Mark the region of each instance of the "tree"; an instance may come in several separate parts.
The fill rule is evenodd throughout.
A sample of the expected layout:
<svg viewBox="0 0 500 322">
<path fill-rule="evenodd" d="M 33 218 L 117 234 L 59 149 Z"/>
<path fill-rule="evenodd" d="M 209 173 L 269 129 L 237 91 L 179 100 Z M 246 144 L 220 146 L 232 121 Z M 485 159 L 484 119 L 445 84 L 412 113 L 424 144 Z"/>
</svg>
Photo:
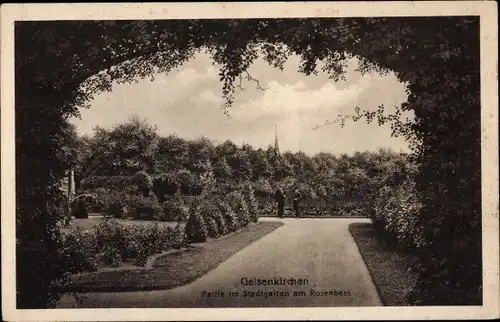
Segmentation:
<svg viewBox="0 0 500 322">
<path fill-rule="evenodd" d="M 76 126 L 73 124 L 67 122 L 63 124 L 61 131 L 59 139 L 62 143 L 62 147 L 59 152 L 58 159 L 63 160 L 67 163 L 63 166 L 66 169 L 77 167 L 81 156 L 80 146 L 83 142 L 78 135 L 76 130 Z"/>
<path fill-rule="evenodd" d="M 278 160 L 275 169 L 275 180 L 279 181 L 287 178 L 293 175 L 293 168 L 288 159 L 283 158 Z"/>
<path fill-rule="evenodd" d="M 214 188 L 215 182 L 215 177 L 213 168 L 211 163 L 210 160 L 206 160 L 203 162 L 200 161 L 198 164 L 198 169 L 202 170 L 201 171 L 197 172 L 194 172 L 198 175 L 198 179 L 200 183 L 204 190 L 210 190 Z"/>
<path fill-rule="evenodd" d="M 257 180 L 261 178 L 271 178 L 273 174 L 273 168 L 271 164 L 265 151 L 261 149 L 257 149 L 252 151 L 250 155 L 250 160 L 253 170 L 254 168 L 253 175 L 253 179 Z"/>
<path fill-rule="evenodd" d="M 229 140 L 226 140 L 226 141 L 216 147 L 216 149 L 218 157 L 224 157 L 229 158 L 237 152 L 238 148 L 236 144 Z"/>
<path fill-rule="evenodd" d="M 188 152 L 188 148 L 186 140 L 182 139 L 175 135 L 170 135 L 166 137 L 160 137 L 158 143 L 157 166 L 157 171 L 159 172 L 176 171 L 182 169 L 189 159 Z"/>
<path fill-rule="evenodd" d="M 217 179 L 224 181 L 231 179 L 232 175 L 232 170 L 228 163 L 226 158 L 224 157 L 223 157 L 218 160 L 217 160 L 215 165 L 214 168 L 214 173 Z"/>
<path fill-rule="evenodd" d="M 208 138 L 204 137 L 200 137 L 187 143 L 188 150 L 189 156 L 189 162 L 191 167 L 193 167 L 199 162 L 205 162 L 211 159 L 214 153 L 214 147 L 212 142 Z"/>
<path fill-rule="evenodd" d="M 238 149 L 228 160 L 232 168 L 233 172 L 238 180 L 243 181 L 250 179 L 252 176 L 253 171 L 252 166 L 248 153 L 242 149 Z"/>
<path fill-rule="evenodd" d="M 275 149 L 273 146 L 269 145 L 266 150 L 266 153 L 267 159 L 271 165 L 272 167 L 276 166 L 279 160 L 280 156 L 278 155 L 277 154 Z"/>
<path fill-rule="evenodd" d="M 77 154 L 76 161 L 74 165 L 75 187 L 75 191 L 78 191 L 80 188 L 80 183 L 84 176 L 88 166 L 89 166 L 88 162 L 92 153 L 91 148 L 91 144 L 92 140 L 88 135 L 84 135 L 78 138 L 77 149 Z"/>
<path fill-rule="evenodd" d="M 85 163 L 87 164 L 84 174 L 85 176 L 96 175 L 100 176 L 121 175 L 132 175 L 141 170 L 150 173 L 154 171 L 158 146 L 158 137 L 155 127 L 149 125 L 146 121 L 142 120 L 137 117 L 131 117 L 129 121 L 115 125 L 110 131 L 99 127 L 94 129 L 95 134 L 91 140 L 90 147 L 90 154 Z"/>
<path fill-rule="evenodd" d="M 175 179 L 179 186 L 181 192 L 185 195 L 197 195 L 201 193 L 201 187 L 199 187 L 198 183 L 194 174 L 188 170 L 181 170 L 175 173 Z"/>
</svg>

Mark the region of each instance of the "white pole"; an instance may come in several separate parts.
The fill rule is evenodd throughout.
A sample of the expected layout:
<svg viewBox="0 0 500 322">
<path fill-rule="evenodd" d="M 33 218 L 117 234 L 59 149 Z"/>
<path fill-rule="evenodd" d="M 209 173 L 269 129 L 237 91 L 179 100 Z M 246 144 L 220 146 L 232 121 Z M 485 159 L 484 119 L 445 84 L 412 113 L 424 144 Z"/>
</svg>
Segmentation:
<svg viewBox="0 0 500 322">
<path fill-rule="evenodd" d="M 74 170 L 72 169 L 70 170 L 69 183 L 69 190 L 68 188 L 69 197 L 70 199 L 74 197 L 76 191 L 75 186 L 74 174 Z"/>
</svg>

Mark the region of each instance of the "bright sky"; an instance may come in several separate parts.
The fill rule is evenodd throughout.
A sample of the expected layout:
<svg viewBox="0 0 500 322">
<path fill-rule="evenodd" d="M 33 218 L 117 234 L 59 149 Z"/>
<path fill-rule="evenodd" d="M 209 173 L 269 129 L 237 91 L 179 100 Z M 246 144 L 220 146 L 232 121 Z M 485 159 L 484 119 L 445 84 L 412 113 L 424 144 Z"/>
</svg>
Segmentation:
<svg viewBox="0 0 500 322">
<path fill-rule="evenodd" d="M 351 113 L 357 105 L 362 109 L 376 109 L 378 105 L 384 104 L 388 112 L 407 99 L 403 86 L 392 73 L 383 77 L 375 73 L 363 75 L 355 70 L 357 65 L 355 60 L 349 60 L 346 81 L 333 82 L 322 71 L 316 75 L 306 76 L 298 72 L 299 57 L 291 57 L 287 62 L 283 72 L 271 66 L 259 58 L 248 70 L 267 91 L 260 91 L 254 82 L 244 82 L 245 91 L 238 93 L 228 118 L 222 111 L 221 85 L 217 69 L 208 55 L 201 52 L 187 63 L 168 74 L 157 74 L 154 81 L 147 79 L 131 84 L 114 84 L 112 91 L 96 95 L 89 110 L 81 110 L 82 118 L 73 120 L 80 134 L 92 134 L 94 126 L 108 127 L 127 120 L 131 115 L 136 115 L 157 126 L 159 134 L 163 136 L 174 134 L 187 139 L 205 136 L 220 143 L 228 139 L 238 144 L 247 143 L 257 148 L 274 144 L 275 130 L 277 124 L 281 151 L 302 151 L 310 155 L 320 152 L 345 153 L 350 154 L 356 151 L 374 151 L 380 148 L 391 148 L 396 151 L 407 150 L 407 145 L 403 138 L 391 138 L 389 125 L 379 126 L 375 122 L 368 124 L 364 121 L 350 122 L 342 129 L 339 124 L 328 125 L 317 130 L 313 128 L 335 118 L 338 113 Z"/>
</svg>

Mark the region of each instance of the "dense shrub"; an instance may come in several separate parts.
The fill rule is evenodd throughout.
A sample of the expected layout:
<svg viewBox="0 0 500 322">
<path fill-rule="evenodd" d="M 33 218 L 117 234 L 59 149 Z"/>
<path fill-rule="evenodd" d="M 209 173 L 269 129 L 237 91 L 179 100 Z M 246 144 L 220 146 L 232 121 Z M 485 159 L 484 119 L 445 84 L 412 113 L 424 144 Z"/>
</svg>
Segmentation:
<svg viewBox="0 0 500 322">
<path fill-rule="evenodd" d="M 201 194 L 203 190 L 203 186 L 199 179 L 195 174 L 188 170 L 184 169 L 175 173 L 172 179 L 177 185 L 180 191 L 183 195 L 189 195 L 196 196 Z"/>
<path fill-rule="evenodd" d="M 174 228 L 173 232 L 172 241 L 172 247 L 175 249 L 179 249 L 187 246 L 188 242 L 184 227 L 179 222 Z"/>
<path fill-rule="evenodd" d="M 262 197 L 266 197 L 270 195 L 274 192 L 269 180 L 262 178 L 253 184 L 253 188 L 255 192 L 255 195 Z"/>
<path fill-rule="evenodd" d="M 60 286 L 65 286 L 69 282 L 67 270 L 73 266 L 66 263 L 63 248 L 64 244 L 63 237 L 58 225 L 61 221 L 68 217 L 67 198 L 57 187 L 50 188 L 44 187 L 39 191 L 38 199 L 29 198 L 37 192 L 36 187 L 24 186 L 28 191 L 21 188 L 16 184 L 17 211 L 16 215 L 17 219 L 16 228 L 17 232 L 16 245 L 16 265 L 17 309 L 50 307 L 58 302 Z M 41 169 L 31 168 L 26 171 L 37 171 Z"/>
<path fill-rule="evenodd" d="M 117 267 L 122 263 L 123 259 L 120 249 L 114 247 L 114 245 L 104 245 L 100 250 L 98 254 L 98 258 L 100 262 L 107 266 L 113 267 Z"/>
<path fill-rule="evenodd" d="M 133 181 L 139 191 L 144 194 L 147 195 L 153 187 L 153 181 L 150 175 L 148 174 L 143 170 L 138 172 L 133 176 Z"/>
<path fill-rule="evenodd" d="M 249 224 L 251 220 L 249 211 L 248 206 L 242 193 L 238 191 L 234 191 L 228 195 L 227 199 L 238 219 L 239 228 L 245 227 Z"/>
<path fill-rule="evenodd" d="M 110 193 L 109 189 L 104 188 L 100 188 L 90 189 L 84 189 L 86 190 L 79 189 L 77 195 L 86 195 L 83 197 L 79 197 L 84 199 L 89 213 L 102 213 L 102 210 L 105 204 L 105 197 Z"/>
<path fill-rule="evenodd" d="M 88 218 L 88 210 L 86 204 L 84 200 L 80 198 L 76 200 L 73 211 L 72 211 L 75 218 L 81 219 Z"/>
<path fill-rule="evenodd" d="M 103 215 L 108 217 L 119 218 L 124 218 L 129 216 L 129 198 L 127 194 L 122 192 L 111 191 L 107 191 L 102 193 L 99 197 L 103 205 L 101 210 Z"/>
<path fill-rule="evenodd" d="M 205 242 L 208 236 L 208 232 L 205 221 L 200 213 L 199 208 L 192 210 L 188 218 L 185 228 L 185 232 L 187 240 L 192 243 L 197 242 Z"/>
<path fill-rule="evenodd" d="M 130 196 L 128 200 L 128 206 L 129 212 L 131 217 L 135 219 L 148 220 L 156 219 L 162 210 L 157 198 L 154 194 L 152 194 L 147 197 L 140 195 Z"/>
<path fill-rule="evenodd" d="M 213 217 L 208 217 L 206 220 L 208 233 L 208 237 L 212 238 L 216 238 L 220 237 L 220 234 L 217 223 Z"/>
<path fill-rule="evenodd" d="M 217 201 L 211 196 L 206 198 L 199 204 L 198 208 L 200 213 L 204 218 L 208 218 L 216 216 L 220 211 L 217 205 Z"/>
<path fill-rule="evenodd" d="M 126 218 L 131 217 L 135 219 L 140 219 L 147 220 L 158 219 L 162 220 L 163 216 L 162 205 L 160 205 L 156 196 L 152 193 L 150 193 L 146 196 L 139 194 L 133 194 L 126 191 L 102 191 L 99 197 L 102 204 L 102 208 L 101 211 L 104 216 L 116 218 Z"/>
<path fill-rule="evenodd" d="M 277 205 L 273 198 L 272 199 L 272 195 L 268 195 L 266 196 L 256 197 L 257 202 L 258 206 L 258 210 L 260 215 L 269 215 L 277 213 Z"/>
<path fill-rule="evenodd" d="M 66 265 L 68 272 L 72 274 L 96 270 L 98 266 L 97 252 L 98 250 L 95 233 L 86 231 L 78 227 L 76 227 L 63 237 L 63 246 L 61 250 L 61 259 Z"/>
<path fill-rule="evenodd" d="M 100 259 L 107 265 L 112 265 L 117 266 L 122 260 L 122 255 L 126 252 L 128 232 L 125 226 L 121 224 L 113 218 L 104 218 L 95 228 L 96 244 L 100 253 Z"/>
<path fill-rule="evenodd" d="M 179 185 L 175 178 L 174 173 L 170 172 L 167 172 L 157 176 L 153 180 L 153 185 L 151 189 L 159 199 L 159 200 L 163 202 L 166 195 L 171 196 L 179 192 Z"/>
<path fill-rule="evenodd" d="M 250 219 L 253 223 L 258 221 L 259 214 L 258 203 L 255 197 L 254 190 L 252 186 L 248 184 L 248 185 L 245 186 L 244 193 L 244 197 L 246 202 L 248 206 L 248 210 L 250 218 Z"/>
<path fill-rule="evenodd" d="M 188 214 L 188 208 L 180 198 L 176 196 L 170 196 L 165 198 L 165 200 L 162 204 L 162 210 L 156 218 L 157 219 L 163 221 L 183 221 L 187 220 Z"/>
<path fill-rule="evenodd" d="M 225 235 L 229 232 L 227 226 L 226 227 L 226 222 L 223 216 L 221 211 L 219 210 L 213 217 L 217 225 L 218 230 L 220 234 L 221 235 Z"/>
<path fill-rule="evenodd" d="M 418 248 L 424 246 L 425 242 L 422 230 L 418 222 L 418 214 L 421 208 L 421 204 L 417 196 L 414 182 L 408 181 L 398 186 L 392 187 L 383 187 L 379 192 L 378 198 L 375 200 L 373 220 L 375 226 L 382 230 L 386 238 L 393 241 L 400 247 Z"/>
<path fill-rule="evenodd" d="M 210 195 L 207 195 L 204 201 L 200 205 L 200 212 L 206 220 L 207 226 L 208 228 L 214 230 L 213 235 L 218 235 L 215 237 L 211 237 L 209 231 L 209 237 L 215 238 L 221 235 L 225 235 L 230 231 L 238 229 L 237 222 L 236 218 L 229 205 L 224 200 L 222 196 L 218 194 L 214 194 Z M 229 221 L 234 227 L 229 228 L 227 225 L 227 217 Z M 207 225 L 215 225 L 213 229 Z"/>
<path fill-rule="evenodd" d="M 219 208 L 223 219 L 225 222 L 227 229 L 232 232 L 235 231 L 239 228 L 239 224 L 238 219 L 232 208 L 228 202 L 224 200 L 221 200 L 219 204 Z"/>
<path fill-rule="evenodd" d="M 251 219 L 250 213 L 246 202 L 242 197 L 242 199 L 237 210 L 237 216 L 238 216 L 241 227 L 245 227 L 250 223 Z"/>
<path fill-rule="evenodd" d="M 172 248 L 173 229 L 169 227 L 161 227 L 157 224 L 151 225 L 144 225 L 128 227 L 127 230 L 128 234 L 125 252 L 121 255 L 125 258 L 130 259 L 135 259 L 137 264 L 144 265 L 149 257 L 154 254 L 159 253 L 165 250 Z"/>
</svg>

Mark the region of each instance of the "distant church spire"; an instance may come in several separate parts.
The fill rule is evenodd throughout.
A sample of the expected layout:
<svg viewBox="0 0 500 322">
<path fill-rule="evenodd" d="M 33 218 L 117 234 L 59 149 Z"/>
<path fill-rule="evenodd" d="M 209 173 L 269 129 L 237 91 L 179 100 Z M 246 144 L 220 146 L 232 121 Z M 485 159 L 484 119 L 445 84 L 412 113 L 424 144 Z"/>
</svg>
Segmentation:
<svg viewBox="0 0 500 322">
<path fill-rule="evenodd" d="M 278 132 L 278 128 L 276 123 L 275 138 L 275 145 L 274 147 L 276 155 L 279 155 L 280 153 L 279 147 Z"/>
</svg>

